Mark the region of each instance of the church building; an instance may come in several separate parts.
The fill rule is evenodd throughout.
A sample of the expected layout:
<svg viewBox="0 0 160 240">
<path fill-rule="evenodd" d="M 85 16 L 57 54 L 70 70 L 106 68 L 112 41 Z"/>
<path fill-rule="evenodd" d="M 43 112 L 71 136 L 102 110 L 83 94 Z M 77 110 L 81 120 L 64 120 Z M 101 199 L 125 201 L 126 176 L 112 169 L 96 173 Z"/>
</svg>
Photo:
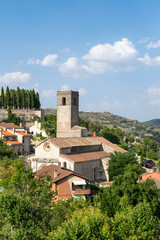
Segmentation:
<svg viewBox="0 0 160 240">
<path fill-rule="evenodd" d="M 110 157 L 110 153 L 114 153 L 114 151 L 125 152 L 125 150 L 110 142 L 102 137 L 89 137 L 87 129 L 83 127 L 78 126 L 79 99 L 79 98 L 79 93 L 76 91 L 57 91 L 57 138 L 48 138 L 35 147 L 35 154 L 28 157 L 27 160 L 28 164 L 32 169 L 34 173 L 42 168 L 53 164 L 75 172 L 85 177 L 94 182 L 109 181 L 108 170 L 107 172 Z"/>
</svg>

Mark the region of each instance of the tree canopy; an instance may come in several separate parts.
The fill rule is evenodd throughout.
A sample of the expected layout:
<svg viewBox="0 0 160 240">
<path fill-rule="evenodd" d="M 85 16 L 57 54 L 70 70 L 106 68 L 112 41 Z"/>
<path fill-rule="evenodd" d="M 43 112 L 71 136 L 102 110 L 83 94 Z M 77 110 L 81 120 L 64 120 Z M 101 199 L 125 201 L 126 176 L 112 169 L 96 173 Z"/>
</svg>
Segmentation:
<svg viewBox="0 0 160 240">
<path fill-rule="evenodd" d="M 30 90 L 21 89 L 18 87 L 17 86 L 17 90 L 11 89 L 7 86 L 5 93 L 3 87 L 1 89 L 1 96 L 0 107 L 3 108 L 9 108 L 7 107 L 16 108 L 27 108 L 34 109 L 32 108 L 39 109 L 41 104 L 40 103 L 39 94 L 37 91 L 36 94 L 34 89 Z"/>
</svg>

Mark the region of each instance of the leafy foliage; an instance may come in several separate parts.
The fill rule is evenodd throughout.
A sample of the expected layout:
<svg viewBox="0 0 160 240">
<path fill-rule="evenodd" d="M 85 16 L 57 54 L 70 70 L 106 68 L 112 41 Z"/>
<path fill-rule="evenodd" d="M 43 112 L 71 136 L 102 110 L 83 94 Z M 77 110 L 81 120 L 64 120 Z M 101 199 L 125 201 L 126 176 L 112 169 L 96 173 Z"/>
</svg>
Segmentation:
<svg viewBox="0 0 160 240">
<path fill-rule="evenodd" d="M 119 175 L 119 174 L 123 174 L 126 166 L 130 163 L 132 164 L 137 163 L 137 160 L 134 153 L 130 152 L 123 153 L 119 152 L 114 152 L 116 153 L 111 153 L 110 156 L 109 166 L 108 171 L 110 179 L 113 179 L 113 177 Z"/>
<path fill-rule="evenodd" d="M 46 132 L 49 136 L 54 138 L 55 136 L 56 138 L 56 128 L 57 124 L 56 120 L 56 116 L 50 114 L 45 117 L 45 121 L 43 121 L 41 125 L 41 129 L 45 129 Z"/>
<path fill-rule="evenodd" d="M 14 158 L 16 155 L 15 151 L 10 149 L 10 146 L 5 143 L 4 140 L 0 139 L 0 158 L 1 160 L 6 157 L 10 158 Z M 0 163 L 2 163 L 1 161 Z"/>
<path fill-rule="evenodd" d="M 4 169 L 1 175 L 2 179 L 0 183 L 4 190 L 0 194 L 0 209 L 1 213 L 0 218 L 0 235 L 1 239 L 7 238 L 12 239 L 45 239 L 46 236 L 51 229 L 52 215 L 51 209 L 54 204 L 52 200 L 54 197 L 54 193 L 51 189 L 52 185 L 49 177 L 40 179 L 41 180 L 35 179 L 31 169 L 23 169 L 23 163 L 21 159 L 13 160 L 4 161 L 3 167 Z"/>
<path fill-rule="evenodd" d="M 1 98 L 0 107 L 3 108 L 11 107 L 18 108 L 32 108 L 39 109 L 41 104 L 40 105 L 39 92 L 35 93 L 34 88 L 33 90 L 29 90 L 21 89 L 18 87 L 17 86 L 17 90 L 11 89 L 10 90 L 8 86 L 7 85 L 6 92 L 5 94 L 4 91 L 3 86 L 1 89 Z"/>
</svg>

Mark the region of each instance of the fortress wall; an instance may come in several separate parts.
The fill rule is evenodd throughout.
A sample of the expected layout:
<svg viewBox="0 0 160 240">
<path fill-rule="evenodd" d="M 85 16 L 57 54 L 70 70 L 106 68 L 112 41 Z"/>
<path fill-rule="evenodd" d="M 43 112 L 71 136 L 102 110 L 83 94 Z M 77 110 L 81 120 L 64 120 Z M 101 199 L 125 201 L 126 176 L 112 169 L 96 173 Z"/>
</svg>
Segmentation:
<svg viewBox="0 0 160 240">
<path fill-rule="evenodd" d="M 39 117 L 40 117 L 41 120 L 44 120 L 44 110 L 42 109 L 38 110 L 26 109 L 12 109 L 12 113 L 25 119 L 26 120 L 28 120 L 32 118 L 32 116 L 37 115 Z M 8 117 L 8 110 L 6 109 L 0 109 L 0 120 L 1 120 Z"/>
</svg>

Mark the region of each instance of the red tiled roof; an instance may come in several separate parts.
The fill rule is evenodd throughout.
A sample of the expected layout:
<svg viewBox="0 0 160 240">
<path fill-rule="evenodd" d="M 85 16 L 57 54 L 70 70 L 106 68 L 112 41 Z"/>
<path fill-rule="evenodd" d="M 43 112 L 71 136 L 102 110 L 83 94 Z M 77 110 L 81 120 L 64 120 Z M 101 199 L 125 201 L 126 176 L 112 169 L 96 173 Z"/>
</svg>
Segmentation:
<svg viewBox="0 0 160 240">
<path fill-rule="evenodd" d="M 94 152 L 81 153 L 73 154 L 60 154 L 61 157 L 71 160 L 73 162 L 81 162 L 95 160 L 108 157 L 110 156 L 110 154 L 104 151 L 96 151 Z"/>
<path fill-rule="evenodd" d="M 106 139 L 102 137 L 92 137 L 94 138 L 99 142 L 108 146 L 112 148 L 116 151 L 120 152 L 124 153 L 122 152 L 128 152 L 122 148 L 117 146 L 117 145 L 112 143 Z"/>
<path fill-rule="evenodd" d="M 5 128 L 11 129 L 15 128 L 19 129 L 23 129 L 23 127 L 21 127 L 17 125 L 16 125 L 13 123 L 0 123 L 0 127 Z"/>
<path fill-rule="evenodd" d="M 7 131 L 2 131 L 2 135 L 7 136 L 16 136 L 16 135 Z"/>
<path fill-rule="evenodd" d="M 33 134 L 26 134 L 25 132 L 19 131 L 15 131 L 15 133 L 25 136 L 31 136 Z"/>
<path fill-rule="evenodd" d="M 36 172 L 35 175 L 36 176 L 41 178 L 42 177 L 47 177 L 45 176 L 50 175 L 52 179 L 53 184 L 54 183 L 62 179 L 71 175 L 74 175 L 82 178 L 88 180 L 88 179 L 75 172 L 70 170 L 64 169 L 56 165 L 50 165 L 48 166 L 43 168 Z M 54 171 L 57 170 L 57 177 L 54 177 Z"/>
<path fill-rule="evenodd" d="M 17 141 L 7 141 L 8 144 L 13 145 L 17 145 L 15 144 L 19 145 L 22 145 L 22 143 Z"/>
<path fill-rule="evenodd" d="M 150 179 L 155 179 L 159 181 L 160 181 L 160 173 L 158 172 L 155 172 L 151 173 L 147 173 L 140 175 L 142 176 L 142 180 L 144 180 L 144 181 L 149 178 Z"/>
</svg>

